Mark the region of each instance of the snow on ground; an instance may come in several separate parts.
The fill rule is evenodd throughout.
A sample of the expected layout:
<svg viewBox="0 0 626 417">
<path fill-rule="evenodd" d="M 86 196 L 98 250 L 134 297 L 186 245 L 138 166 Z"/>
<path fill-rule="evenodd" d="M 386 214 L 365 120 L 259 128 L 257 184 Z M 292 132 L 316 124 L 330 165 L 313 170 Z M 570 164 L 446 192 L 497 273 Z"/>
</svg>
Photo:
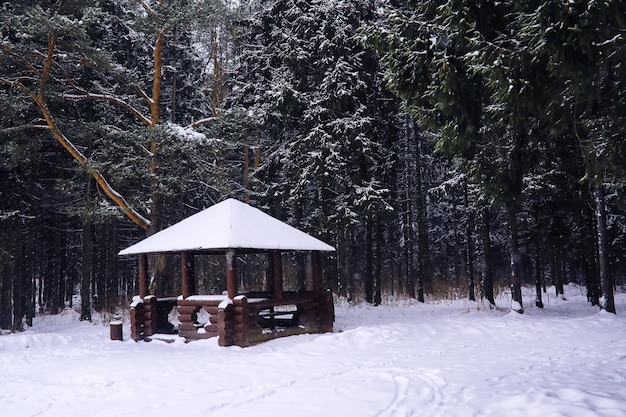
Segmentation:
<svg viewBox="0 0 626 417">
<path fill-rule="evenodd" d="M 186 343 L 179 339 L 170 344 L 158 341 L 136 343 L 128 339 L 129 327 L 125 322 L 123 342 L 109 340 L 109 329 L 105 324 L 80 322 L 76 313 L 68 310 L 57 316 L 37 317 L 34 327 L 23 333 L 0 336 L 0 415 L 13 417 L 32 416 L 215 416 L 387 416 L 435 416 L 559 417 L 626 416 L 626 294 L 617 294 L 618 315 L 607 314 L 587 304 L 582 287 L 568 285 L 565 300 L 553 298 L 551 291 L 544 310 L 529 305 L 533 295 L 526 294 L 526 314 L 520 315 L 503 309 L 489 310 L 481 304 L 458 300 L 423 304 L 400 300 L 378 307 L 338 302 L 334 334 L 293 336 L 272 341 L 249 348 L 219 347 L 215 339 Z M 505 295 L 497 301 L 500 306 L 508 305 Z"/>
</svg>

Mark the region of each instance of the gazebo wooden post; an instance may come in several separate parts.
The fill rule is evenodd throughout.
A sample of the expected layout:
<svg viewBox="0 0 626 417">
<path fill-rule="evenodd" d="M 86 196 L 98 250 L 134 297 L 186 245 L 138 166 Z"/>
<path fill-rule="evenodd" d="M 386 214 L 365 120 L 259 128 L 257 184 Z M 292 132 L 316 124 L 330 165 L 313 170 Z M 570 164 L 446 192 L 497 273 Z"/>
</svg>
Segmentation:
<svg viewBox="0 0 626 417">
<path fill-rule="evenodd" d="M 195 271 L 194 258 L 193 254 L 186 252 L 181 252 L 181 288 L 183 300 L 192 294 L 196 294 L 195 275 Z"/>
<path fill-rule="evenodd" d="M 282 298 L 283 294 L 283 281 L 282 260 L 281 251 L 273 251 L 272 253 L 273 263 L 272 261 L 273 273 L 272 271 L 273 279 L 273 284 L 274 298 L 278 299 Z"/>
<path fill-rule="evenodd" d="M 147 254 L 139 254 L 138 264 L 139 284 L 139 295 L 142 300 L 148 295 L 148 283 L 147 272 L 148 258 Z"/>
<path fill-rule="evenodd" d="M 319 251 L 311 251 L 310 255 L 311 259 L 312 275 L 312 284 L 313 288 L 312 289 L 315 294 L 318 294 L 322 292 L 323 284 L 322 279 L 321 256 Z"/>
<path fill-rule="evenodd" d="M 235 250 L 229 249 L 226 253 L 226 272 L 227 290 L 228 298 L 233 299 L 236 295 L 238 290 L 237 288 L 236 265 L 236 261 Z"/>
</svg>

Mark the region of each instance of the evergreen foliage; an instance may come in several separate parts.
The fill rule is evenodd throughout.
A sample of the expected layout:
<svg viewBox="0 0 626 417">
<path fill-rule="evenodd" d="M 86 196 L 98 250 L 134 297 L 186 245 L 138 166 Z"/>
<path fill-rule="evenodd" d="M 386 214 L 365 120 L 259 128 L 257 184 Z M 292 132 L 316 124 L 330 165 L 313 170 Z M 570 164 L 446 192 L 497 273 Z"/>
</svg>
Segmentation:
<svg viewBox="0 0 626 417">
<path fill-rule="evenodd" d="M 135 293 L 135 261 L 117 258 L 118 249 L 231 195 L 245 200 L 337 247 L 324 266 L 328 285 L 339 294 L 378 304 L 388 295 L 404 295 L 424 301 L 446 289 L 493 302 L 494 292 L 513 284 L 514 308 L 523 309 L 519 285 L 535 283 L 538 306 L 548 283 L 558 292 L 568 280 L 586 283 L 590 302 L 614 312 L 613 287 L 624 284 L 626 269 L 626 156 L 625 37 L 626 7 L 622 2 L 449 0 L 374 2 L 367 0 L 277 0 L 245 3 L 215 0 L 121 1 L 2 2 L 0 12 L 0 329 L 22 330 L 37 311 L 56 312 L 80 297 L 85 320 L 92 309 L 113 309 Z M 156 257 L 149 262 L 159 296 L 178 292 L 175 267 Z M 196 266 L 206 286 L 218 291 L 221 284 L 208 263 Z M 305 264 L 294 257 L 293 287 L 303 289 Z"/>
</svg>

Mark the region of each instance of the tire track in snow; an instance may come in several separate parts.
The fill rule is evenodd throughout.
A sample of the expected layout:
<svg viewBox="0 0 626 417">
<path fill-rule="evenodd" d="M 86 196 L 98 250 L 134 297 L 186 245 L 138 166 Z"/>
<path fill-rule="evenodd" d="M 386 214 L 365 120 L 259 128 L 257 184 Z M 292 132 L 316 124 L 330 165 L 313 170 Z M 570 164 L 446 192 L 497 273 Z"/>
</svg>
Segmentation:
<svg viewBox="0 0 626 417">
<path fill-rule="evenodd" d="M 396 389 L 394 397 L 389 405 L 378 413 L 376 417 L 406 417 L 421 416 L 450 415 L 444 410 L 450 405 L 455 406 L 461 399 L 461 402 L 471 396 L 467 387 L 457 388 L 440 376 L 438 370 L 420 369 L 387 368 L 379 370 L 387 373 L 388 378 L 394 381 Z"/>
</svg>

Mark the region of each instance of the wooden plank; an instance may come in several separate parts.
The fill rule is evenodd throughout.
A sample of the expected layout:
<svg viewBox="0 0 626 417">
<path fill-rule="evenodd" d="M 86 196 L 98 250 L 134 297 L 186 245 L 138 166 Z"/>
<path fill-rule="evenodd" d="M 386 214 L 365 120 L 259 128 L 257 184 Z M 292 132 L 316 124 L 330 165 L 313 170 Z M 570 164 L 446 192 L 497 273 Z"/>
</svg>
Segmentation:
<svg viewBox="0 0 626 417">
<path fill-rule="evenodd" d="M 219 329 L 217 325 L 207 325 L 209 326 L 204 326 L 204 330 L 207 332 L 211 332 L 216 334 L 216 336 L 218 332 L 219 334 Z"/>
<path fill-rule="evenodd" d="M 209 314 L 212 315 L 217 315 L 219 309 L 218 306 L 204 306 L 204 310 Z"/>
<path fill-rule="evenodd" d="M 195 322 L 197 318 L 197 314 L 193 313 L 195 314 L 179 314 L 179 320 L 181 323 L 184 322 Z"/>
<path fill-rule="evenodd" d="M 193 314 L 198 308 L 198 306 L 195 306 L 191 305 L 189 306 L 178 306 L 178 309 L 179 315 L 184 314 Z"/>
<path fill-rule="evenodd" d="M 201 299 L 197 300 L 191 299 L 178 300 L 177 303 L 179 307 L 184 306 L 217 306 L 226 298 L 220 298 L 221 296 L 216 299 Z"/>
<path fill-rule="evenodd" d="M 179 330 L 192 330 L 196 331 L 197 329 L 193 322 L 180 322 L 178 326 Z"/>
</svg>

